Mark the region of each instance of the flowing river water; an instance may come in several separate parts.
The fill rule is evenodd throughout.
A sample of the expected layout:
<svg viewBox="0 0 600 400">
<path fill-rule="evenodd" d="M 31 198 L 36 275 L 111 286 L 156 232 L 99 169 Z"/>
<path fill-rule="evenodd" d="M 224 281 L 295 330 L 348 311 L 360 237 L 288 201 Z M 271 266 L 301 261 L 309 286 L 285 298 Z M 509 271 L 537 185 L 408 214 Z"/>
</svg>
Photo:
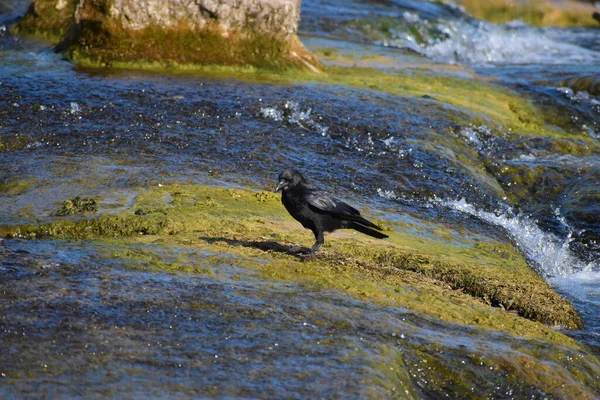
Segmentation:
<svg viewBox="0 0 600 400">
<path fill-rule="evenodd" d="M 465 228 L 473 237 L 494 238 L 515 244 L 535 270 L 580 311 L 586 328 L 567 333 L 600 357 L 600 144 L 589 146 L 558 142 L 552 138 L 519 136 L 519 132 L 499 132 L 481 123 L 455 124 L 433 97 L 396 96 L 382 92 L 319 84 L 269 84 L 203 77 L 76 69 L 44 42 L 10 36 L 5 26 L 26 8 L 27 2 L 12 1 L 0 7 L 0 153 L 0 225 L 52 222 L 58 203 L 75 196 L 102 197 L 99 213 L 116 213 L 126 208 L 142 187 L 169 182 L 262 189 L 272 187 L 278 171 L 293 164 L 320 185 L 334 189 L 337 195 L 385 211 L 387 216 L 416 225 L 436 221 Z M 307 289 L 295 284 L 267 283 L 226 256 L 206 274 L 171 274 L 151 269 L 126 267 L 119 259 L 104 256 L 124 250 L 115 244 L 14 239 L 0 239 L 1 334 L 0 397 L 99 397 L 125 393 L 127 398 L 148 395 L 159 398 L 208 396 L 277 398 L 312 397 L 376 398 L 396 394 L 426 398 L 465 389 L 494 398 L 552 398 L 485 360 L 496 358 L 517 358 L 541 352 L 545 345 L 459 325 L 448 324 L 406 310 L 375 306 L 328 291 Z M 348 58 L 385 70 L 417 65 L 435 74 L 465 77 L 476 74 L 520 94 L 554 116 L 552 120 L 561 129 L 600 142 L 600 92 L 580 90 L 569 83 L 585 76 L 600 81 L 600 35 L 597 29 L 532 28 L 520 22 L 497 26 L 473 19 L 457 8 L 431 1 L 303 1 L 300 33 L 307 48 L 329 55 L 323 62 L 336 66 Z M 427 386 L 433 361 L 440 370 L 461 370 L 460 378 L 440 388 Z M 208 255 L 158 247 L 152 249 L 165 260 L 183 257 L 200 265 Z M 372 365 L 387 362 L 401 364 L 410 374 L 373 374 Z M 485 175 L 471 173 L 466 158 L 487 165 Z M 534 178 L 516 180 L 531 170 Z"/>
</svg>

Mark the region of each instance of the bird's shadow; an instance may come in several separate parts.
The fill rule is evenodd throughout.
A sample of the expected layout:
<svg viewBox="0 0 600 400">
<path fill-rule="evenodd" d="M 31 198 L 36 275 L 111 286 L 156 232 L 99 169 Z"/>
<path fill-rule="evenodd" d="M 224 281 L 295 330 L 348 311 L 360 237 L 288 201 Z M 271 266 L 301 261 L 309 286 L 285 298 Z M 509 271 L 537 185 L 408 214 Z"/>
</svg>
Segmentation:
<svg viewBox="0 0 600 400">
<path fill-rule="evenodd" d="M 223 242 L 231 246 L 239 246 L 258 249 L 267 252 L 272 252 L 296 256 L 297 257 L 302 260 L 307 259 L 306 253 L 308 253 L 310 249 L 303 247 L 293 247 L 287 246 L 272 240 L 266 240 L 262 241 L 254 240 L 247 240 L 233 239 L 221 237 L 199 237 L 199 239 L 211 244 L 218 242 Z"/>
</svg>

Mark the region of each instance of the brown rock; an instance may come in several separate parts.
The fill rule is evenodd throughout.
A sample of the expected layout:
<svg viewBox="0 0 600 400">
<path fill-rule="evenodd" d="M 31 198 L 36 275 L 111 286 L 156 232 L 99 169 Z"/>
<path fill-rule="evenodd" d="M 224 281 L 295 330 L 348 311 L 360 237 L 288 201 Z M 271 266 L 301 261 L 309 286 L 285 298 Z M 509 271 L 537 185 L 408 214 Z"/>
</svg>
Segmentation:
<svg viewBox="0 0 600 400">
<path fill-rule="evenodd" d="M 317 71 L 321 64 L 301 43 L 296 35 L 300 12 L 300 0 L 80 0 L 59 0 L 75 6 L 73 22 L 57 48 L 79 63 L 102 66 L 134 64 L 139 67 L 146 63 L 170 66 L 197 64 L 244 65 L 273 68 L 284 68 L 295 66 Z M 33 8 L 39 3 L 57 3 L 47 0 L 35 0 Z"/>
</svg>

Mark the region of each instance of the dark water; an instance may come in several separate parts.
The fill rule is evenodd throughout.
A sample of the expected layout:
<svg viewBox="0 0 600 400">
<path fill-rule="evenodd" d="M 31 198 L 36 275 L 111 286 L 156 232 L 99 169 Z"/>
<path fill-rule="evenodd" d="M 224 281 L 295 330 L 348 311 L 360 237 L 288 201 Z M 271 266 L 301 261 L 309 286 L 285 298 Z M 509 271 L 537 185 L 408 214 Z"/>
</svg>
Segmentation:
<svg viewBox="0 0 600 400">
<path fill-rule="evenodd" d="M 600 144 L 578 153 L 561 154 L 550 139 L 520 137 L 517 132 L 494 132 L 485 126 L 455 126 L 447 109 L 431 99 L 392 96 L 384 93 L 313 84 L 277 85 L 140 73 L 76 70 L 44 43 L 12 37 L 0 29 L 0 134 L 5 147 L 0 149 L 0 224 L 48 221 L 59 203 L 76 195 L 101 196 L 100 212 L 119 212 L 141 187 L 172 181 L 271 189 L 277 172 L 290 164 L 306 172 L 317 184 L 335 188 L 335 193 L 415 221 L 436 221 L 468 227 L 472 234 L 514 241 L 539 272 L 576 304 L 586 323 L 586 329 L 572 334 L 596 352 L 600 347 L 599 326 L 600 260 Z M 128 393 L 132 398 L 150 392 L 153 397 L 235 396 L 294 397 L 390 397 L 389 386 L 403 387 L 417 397 L 434 397 L 444 391 L 428 392 L 420 350 L 427 347 L 446 370 L 465 368 L 468 383 L 495 398 L 544 396 L 533 389 L 501 376 L 481 361 L 503 353 L 508 358 L 542 350 L 543 345 L 451 325 L 447 326 L 403 310 L 382 309 L 327 293 L 286 285 L 267 284 L 226 260 L 215 275 L 170 275 L 150 268 L 132 269 L 127 260 L 105 256 L 119 250 L 108 244 L 0 241 L 1 338 L 3 347 L 0 371 L 12 380 L 0 388 L 0 396 L 36 397 L 40 388 L 50 396 L 78 397 L 87 392 L 95 396 Z M 346 55 L 381 55 L 410 63 L 463 65 L 525 96 L 544 109 L 562 116 L 553 120 L 563 130 L 600 140 L 600 98 L 585 91 L 575 92 L 563 83 L 572 78 L 598 75 L 600 36 L 592 29 L 533 29 L 520 23 L 498 26 L 471 19 L 458 9 L 423 1 L 303 1 L 301 31 L 309 48 L 331 47 Z M 512 183 L 496 172 L 504 167 L 543 168 L 540 190 L 509 205 L 497 189 L 509 191 Z M 398 348 L 413 380 L 384 375 L 373 381 L 372 365 L 399 359 L 395 352 Z M 24 1 L 0 4 L 3 24 L 26 8 Z M 488 165 L 487 175 L 474 175 L 461 161 L 461 157 Z M 167 259 L 186 249 L 147 248 Z M 16 365 L 28 365 L 28 375 L 18 375 Z"/>
</svg>

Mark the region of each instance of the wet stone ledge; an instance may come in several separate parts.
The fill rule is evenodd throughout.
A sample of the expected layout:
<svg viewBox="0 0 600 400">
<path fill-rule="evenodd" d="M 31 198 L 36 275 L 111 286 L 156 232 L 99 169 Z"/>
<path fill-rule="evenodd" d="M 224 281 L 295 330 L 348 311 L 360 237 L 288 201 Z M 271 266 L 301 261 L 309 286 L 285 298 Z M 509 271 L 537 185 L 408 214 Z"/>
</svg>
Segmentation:
<svg viewBox="0 0 600 400">
<path fill-rule="evenodd" d="M 119 239 L 128 242 L 150 237 L 177 243 L 198 244 L 246 256 L 247 251 L 268 259 L 280 276 L 282 269 L 275 267 L 297 258 L 288 250 L 296 243 L 306 242 L 311 236 L 298 226 L 291 225 L 277 197 L 270 193 L 186 185 L 153 188 L 140 195 L 131 210 L 115 215 L 105 215 L 95 218 L 56 218 L 54 222 L 40 225 L 0 226 L 0 237 L 35 239 L 51 238 L 77 240 Z M 376 243 L 360 237 L 343 236 L 336 240 L 330 240 L 326 247 L 332 247 L 313 263 L 332 270 L 339 268 L 357 270 L 380 281 L 408 279 L 409 286 L 420 285 L 417 281 L 424 279 L 437 288 L 465 293 L 474 300 L 502 310 L 509 315 L 516 315 L 554 327 L 576 329 L 582 326 L 581 320 L 571 303 L 560 296 L 539 276 L 529 267 L 524 259 L 514 247 L 498 243 L 476 243 L 470 251 L 448 245 L 441 246 L 433 241 L 427 244 L 428 252 L 410 247 L 418 240 L 389 221 L 379 220 L 391 237 L 383 243 Z M 448 313 L 442 304 L 438 307 L 427 305 L 422 312 L 470 323 L 481 318 L 475 317 L 468 321 L 458 313 Z M 304 275 L 286 275 L 285 279 L 305 279 Z M 378 287 L 374 284 L 372 297 L 381 297 Z M 495 329 L 502 325 L 490 322 L 490 327 Z"/>
</svg>

